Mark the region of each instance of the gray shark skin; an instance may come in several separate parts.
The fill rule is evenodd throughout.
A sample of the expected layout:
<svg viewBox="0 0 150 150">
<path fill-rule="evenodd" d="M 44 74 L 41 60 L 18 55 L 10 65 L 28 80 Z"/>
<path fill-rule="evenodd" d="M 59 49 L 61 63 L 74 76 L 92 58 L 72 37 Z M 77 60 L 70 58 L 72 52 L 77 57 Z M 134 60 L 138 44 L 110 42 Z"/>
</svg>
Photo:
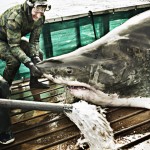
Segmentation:
<svg viewBox="0 0 150 150">
<path fill-rule="evenodd" d="M 72 95 L 76 97 L 98 105 L 115 106 L 122 106 L 141 107 L 150 109 L 150 99 L 145 97 L 150 97 L 150 11 L 147 11 L 133 17 L 101 38 L 94 42 L 78 49 L 70 53 L 48 59 L 41 62 L 36 66 L 43 72 L 43 74 L 54 82 L 63 84 L 67 85 Z"/>
</svg>

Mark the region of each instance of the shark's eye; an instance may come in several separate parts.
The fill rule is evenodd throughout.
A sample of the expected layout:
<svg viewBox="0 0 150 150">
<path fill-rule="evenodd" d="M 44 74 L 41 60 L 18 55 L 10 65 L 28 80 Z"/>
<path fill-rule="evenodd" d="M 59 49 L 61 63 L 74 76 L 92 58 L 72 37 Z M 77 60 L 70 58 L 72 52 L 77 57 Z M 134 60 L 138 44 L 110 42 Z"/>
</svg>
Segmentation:
<svg viewBox="0 0 150 150">
<path fill-rule="evenodd" d="M 69 67 L 67 67 L 66 71 L 68 74 L 72 74 L 73 72 L 73 70 Z"/>
</svg>

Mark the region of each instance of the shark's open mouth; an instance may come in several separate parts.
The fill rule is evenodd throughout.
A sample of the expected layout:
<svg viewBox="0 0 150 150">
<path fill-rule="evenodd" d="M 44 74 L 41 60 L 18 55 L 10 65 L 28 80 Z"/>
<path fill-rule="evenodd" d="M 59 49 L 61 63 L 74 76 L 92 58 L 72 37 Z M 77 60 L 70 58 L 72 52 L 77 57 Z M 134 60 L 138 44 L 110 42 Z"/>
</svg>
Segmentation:
<svg viewBox="0 0 150 150">
<path fill-rule="evenodd" d="M 95 91 L 95 89 L 88 84 L 82 82 L 76 81 L 74 81 L 70 79 L 67 79 L 60 77 L 55 78 L 57 77 L 54 78 L 51 74 L 44 74 L 44 76 L 54 82 L 59 84 L 63 84 L 67 86 L 68 88 L 74 90 L 72 89 L 88 90 Z"/>
<path fill-rule="evenodd" d="M 92 95 L 95 94 L 93 95 L 97 94 L 98 91 L 93 87 L 86 83 L 81 82 L 69 79 L 70 78 L 66 79 L 68 78 L 56 77 L 55 75 L 55 77 L 50 74 L 44 74 L 45 77 L 58 84 L 64 84 L 70 92 L 70 93 L 76 97 L 80 98 L 82 97 L 82 98 L 89 94 L 89 96 L 91 92 Z M 80 95 L 81 95 L 83 96 L 79 96 Z"/>
<path fill-rule="evenodd" d="M 102 92 L 103 91 L 98 90 L 86 83 L 81 82 L 77 81 L 74 81 L 68 78 L 67 80 L 67 78 L 57 77 L 54 78 L 51 74 L 44 74 L 45 77 L 58 84 L 64 84 L 69 90 L 72 95 L 80 99 L 86 100 L 90 102 L 95 102 L 95 104 L 99 104 L 99 100 L 102 99 L 101 103 L 102 102 L 103 104 L 103 99 L 105 102 L 106 98 L 108 101 L 109 99 L 111 100 L 117 97 L 112 95 L 112 96 Z"/>
</svg>

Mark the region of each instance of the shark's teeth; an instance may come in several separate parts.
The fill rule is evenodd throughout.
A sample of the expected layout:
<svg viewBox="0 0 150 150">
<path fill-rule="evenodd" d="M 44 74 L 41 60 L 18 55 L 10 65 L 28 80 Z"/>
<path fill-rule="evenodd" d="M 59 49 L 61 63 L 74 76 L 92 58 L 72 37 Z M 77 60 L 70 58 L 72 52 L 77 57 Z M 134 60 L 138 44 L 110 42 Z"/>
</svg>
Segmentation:
<svg viewBox="0 0 150 150">
<path fill-rule="evenodd" d="M 77 89 L 88 90 L 86 89 L 90 90 L 88 88 L 81 86 L 69 86 L 67 87 L 73 89 Z"/>
</svg>

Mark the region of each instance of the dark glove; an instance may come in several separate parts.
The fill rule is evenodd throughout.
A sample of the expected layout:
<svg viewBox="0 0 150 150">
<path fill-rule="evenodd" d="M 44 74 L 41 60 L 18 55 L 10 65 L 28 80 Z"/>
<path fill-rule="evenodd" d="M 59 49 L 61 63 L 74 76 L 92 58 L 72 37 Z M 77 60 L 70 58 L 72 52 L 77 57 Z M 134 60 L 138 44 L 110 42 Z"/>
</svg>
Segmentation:
<svg viewBox="0 0 150 150">
<path fill-rule="evenodd" d="M 31 60 L 35 65 L 40 62 L 41 62 L 41 59 L 37 56 L 33 56 L 32 58 L 31 56 Z"/>
<path fill-rule="evenodd" d="M 40 77 L 42 76 L 42 72 L 30 61 L 26 63 L 25 62 L 25 66 L 29 68 L 30 70 L 31 76 Z"/>
</svg>

